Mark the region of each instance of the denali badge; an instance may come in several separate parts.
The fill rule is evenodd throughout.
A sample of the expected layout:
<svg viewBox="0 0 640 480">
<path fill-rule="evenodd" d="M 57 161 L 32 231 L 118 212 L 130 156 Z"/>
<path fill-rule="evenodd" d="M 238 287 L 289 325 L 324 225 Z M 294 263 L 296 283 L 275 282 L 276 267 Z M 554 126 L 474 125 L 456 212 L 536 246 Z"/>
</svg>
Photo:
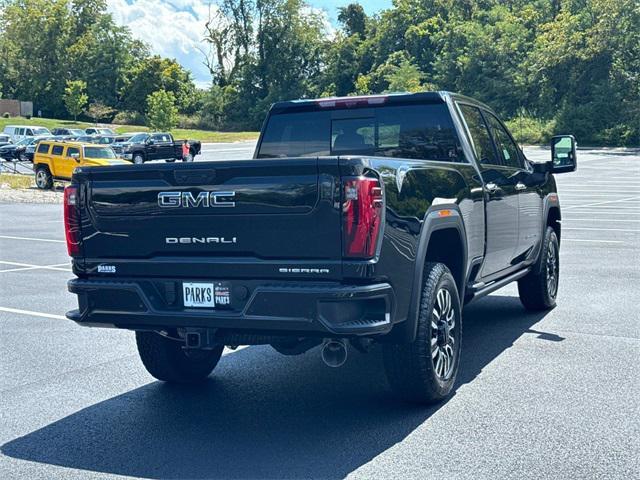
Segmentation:
<svg viewBox="0 0 640 480">
<path fill-rule="evenodd" d="M 166 237 L 164 241 L 168 244 L 233 244 L 237 243 L 237 238 L 235 237 L 228 238 L 222 237 Z"/>
<path fill-rule="evenodd" d="M 231 201 L 235 196 L 235 191 L 205 192 L 199 192 L 196 197 L 189 191 L 175 191 L 173 192 L 162 192 L 158 193 L 158 206 L 164 208 L 173 208 L 182 207 L 186 208 L 199 207 L 235 207 L 235 201 Z"/>
</svg>

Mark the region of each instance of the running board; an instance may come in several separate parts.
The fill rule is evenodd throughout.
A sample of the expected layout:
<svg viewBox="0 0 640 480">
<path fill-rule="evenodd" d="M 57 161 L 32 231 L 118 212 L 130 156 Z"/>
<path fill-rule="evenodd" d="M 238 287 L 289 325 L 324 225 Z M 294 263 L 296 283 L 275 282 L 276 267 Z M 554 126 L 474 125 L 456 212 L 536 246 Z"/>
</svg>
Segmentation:
<svg viewBox="0 0 640 480">
<path fill-rule="evenodd" d="M 483 297 L 505 286 L 510 283 L 523 277 L 531 271 L 531 266 L 525 269 L 514 273 L 499 280 L 486 284 L 482 282 L 476 284 L 471 287 L 472 297 L 470 301 Z"/>
</svg>

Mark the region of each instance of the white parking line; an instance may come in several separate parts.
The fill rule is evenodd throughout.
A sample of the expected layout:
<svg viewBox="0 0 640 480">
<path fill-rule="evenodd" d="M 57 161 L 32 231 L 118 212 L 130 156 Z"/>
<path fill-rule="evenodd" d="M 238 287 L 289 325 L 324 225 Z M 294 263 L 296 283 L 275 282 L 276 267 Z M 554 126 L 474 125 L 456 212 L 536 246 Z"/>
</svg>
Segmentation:
<svg viewBox="0 0 640 480">
<path fill-rule="evenodd" d="M 40 312 L 31 311 L 11 308 L 7 307 L 0 307 L 0 311 L 25 315 L 41 317 L 45 318 L 58 319 L 66 320 L 66 317 L 62 315 L 58 315 Z"/>
<path fill-rule="evenodd" d="M 604 231 L 626 232 L 640 232 L 640 230 L 638 229 L 628 229 L 608 228 L 604 228 L 582 227 L 564 227 L 563 225 L 562 230 L 582 230 L 597 231 L 601 231 L 606 232 Z"/>
<path fill-rule="evenodd" d="M 596 243 L 617 244 L 624 243 L 623 241 L 607 240 L 603 240 L 583 239 L 567 238 L 563 237 L 562 242 L 568 241 L 571 242 L 581 242 Z"/>
<path fill-rule="evenodd" d="M 589 207 L 596 207 L 604 205 L 609 206 L 608 204 L 624 202 L 640 198 L 640 196 L 631 196 L 633 197 L 622 198 L 624 199 L 605 201 L 571 206 L 563 208 L 566 210 L 571 209 Z M 626 208 L 626 209 L 631 208 L 637 208 L 635 207 L 624 206 L 620 207 L 614 207 L 615 209 Z"/>
<path fill-rule="evenodd" d="M 35 241 L 45 242 L 58 243 L 64 243 L 66 242 L 62 240 L 52 239 L 46 239 L 40 238 L 26 237 L 12 236 L 4 235 L 0 235 L 0 239 L 9 239 L 16 240 Z"/>
<path fill-rule="evenodd" d="M 0 270 L 0 273 L 12 272 L 29 270 L 42 269 L 52 270 L 59 271 L 69 272 L 72 270 L 69 268 L 59 268 L 62 267 L 68 267 L 70 263 L 63 263 L 51 265 L 37 265 L 6 261 L 1 261 L 0 259 L 0 264 L 14 266 L 22 268 L 16 268 L 10 269 Z"/>
<path fill-rule="evenodd" d="M 621 222 L 625 223 L 632 222 L 640 222 L 640 219 L 622 219 L 600 218 L 594 218 L 596 217 L 588 218 L 564 217 L 562 222 L 567 221 L 567 222 L 578 221 L 586 221 L 590 222 L 591 221 L 614 222 Z"/>
</svg>

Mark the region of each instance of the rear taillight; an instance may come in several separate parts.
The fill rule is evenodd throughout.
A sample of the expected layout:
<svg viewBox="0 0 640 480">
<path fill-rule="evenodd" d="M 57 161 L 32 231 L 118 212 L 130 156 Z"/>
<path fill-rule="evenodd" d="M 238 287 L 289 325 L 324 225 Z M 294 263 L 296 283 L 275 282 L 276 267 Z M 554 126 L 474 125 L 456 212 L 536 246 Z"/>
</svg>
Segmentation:
<svg viewBox="0 0 640 480">
<path fill-rule="evenodd" d="M 67 186 L 64 190 L 64 220 L 65 232 L 68 254 L 73 257 L 80 255 L 80 220 L 79 207 L 78 188 L 74 186 Z"/>
<path fill-rule="evenodd" d="M 381 227 L 383 208 L 383 191 L 379 179 L 364 177 L 352 177 L 344 180 L 343 185 L 343 256 L 351 258 L 372 258 L 375 254 Z"/>
</svg>

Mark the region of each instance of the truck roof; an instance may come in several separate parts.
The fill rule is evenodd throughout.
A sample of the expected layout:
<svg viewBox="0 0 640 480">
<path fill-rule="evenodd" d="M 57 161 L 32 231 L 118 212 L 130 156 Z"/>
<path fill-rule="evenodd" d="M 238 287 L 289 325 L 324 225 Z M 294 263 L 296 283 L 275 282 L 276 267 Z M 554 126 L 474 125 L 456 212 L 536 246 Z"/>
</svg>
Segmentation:
<svg viewBox="0 0 640 480">
<path fill-rule="evenodd" d="M 397 92 L 382 94 L 356 96 L 334 97 L 328 97 L 312 99 L 300 99 L 287 101 L 277 102 L 272 105 L 271 112 L 281 112 L 290 110 L 294 110 L 345 108 L 374 106 L 384 104 L 440 103 L 444 103 L 449 98 L 460 100 L 491 110 L 488 106 L 476 100 L 457 93 L 445 91 L 430 91 L 426 92 L 408 93 L 410 92 Z"/>
</svg>

